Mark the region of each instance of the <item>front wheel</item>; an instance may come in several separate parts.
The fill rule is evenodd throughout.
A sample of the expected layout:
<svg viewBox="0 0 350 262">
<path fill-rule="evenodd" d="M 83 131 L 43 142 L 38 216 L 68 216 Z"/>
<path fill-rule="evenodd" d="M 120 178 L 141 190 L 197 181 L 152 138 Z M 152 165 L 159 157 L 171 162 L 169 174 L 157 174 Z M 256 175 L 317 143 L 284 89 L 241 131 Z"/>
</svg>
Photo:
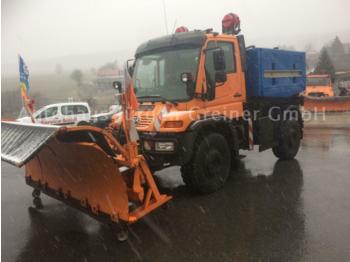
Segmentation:
<svg viewBox="0 0 350 262">
<path fill-rule="evenodd" d="M 282 160 L 290 160 L 294 158 L 299 150 L 301 137 L 301 128 L 298 122 L 299 121 L 295 121 L 287 120 L 289 121 L 284 121 L 281 125 L 279 129 L 279 131 L 277 143 L 272 149 L 273 152 L 275 156 Z"/>
<path fill-rule="evenodd" d="M 77 126 L 85 126 L 89 125 L 89 123 L 85 121 L 82 121 L 78 123 Z"/>
<path fill-rule="evenodd" d="M 185 184 L 196 191 L 203 193 L 210 193 L 216 191 L 224 185 L 230 173 L 231 155 L 229 145 L 224 136 L 218 133 L 212 133 L 201 139 L 197 145 L 192 160 L 186 165 L 181 168 L 182 176 Z"/>
</svg>

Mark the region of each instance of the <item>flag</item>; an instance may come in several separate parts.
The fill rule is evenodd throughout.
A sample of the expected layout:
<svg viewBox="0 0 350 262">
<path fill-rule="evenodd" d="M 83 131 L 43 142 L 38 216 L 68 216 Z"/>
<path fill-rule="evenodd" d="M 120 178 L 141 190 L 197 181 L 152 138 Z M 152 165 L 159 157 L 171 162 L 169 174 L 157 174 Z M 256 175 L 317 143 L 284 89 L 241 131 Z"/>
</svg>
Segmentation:
<svg viewBox="0 0 350 262">
<path fill-rule="evenodd" d="M 124 67 L 124 71 L 125 97 L 125 102 L 126 110 L 123 112 L 127 114 L 125 116 L 129 125 L 128 130 L 129 128 L 129 137 L 131 141 L 135 142 L 139 140 L 139 138 L 135 123 L 133 119 L 132 119 L 138 105 L 137 97 L 136 97 L 132 83 L 132 79 L 128 71 L 127 62 Z"/>
<path fill-rule="evenodd" d="M 20 80 L 20 84 L 21 94 L 24 99 L 28 99 L 27 96 L 28 93 L 30 88 L 29 83 L 29 73 L 28 68 L 23 59 L 19 54 L 19 66 Z"/>
<path fill-rule="evenodd" d="M 127 101 L 127 107 L 129 107 L 132 111 L 136 111 L 138 104 L 137 97 L 136 97 L 132 83 L 132 79 L 128 71 L 127 64 L 126 64 L 124 68 L 124 74 L 125 90 Z"/>
<path fill-rule="evenodd" d="M 35 121 L 33 116 L 34 108 L 34 101 L 29 99 L 28 97 L 29 89 L 30 89 L 29 82 L 29 73 L 28 68 L 23 59 L 19 54 L 19 65 L 20 83 L 20 87 L 21 95 L 23 100 L 23 104 L 27 112 L 30 116 L 31 117 L 33 124 Z"/>
</svg>

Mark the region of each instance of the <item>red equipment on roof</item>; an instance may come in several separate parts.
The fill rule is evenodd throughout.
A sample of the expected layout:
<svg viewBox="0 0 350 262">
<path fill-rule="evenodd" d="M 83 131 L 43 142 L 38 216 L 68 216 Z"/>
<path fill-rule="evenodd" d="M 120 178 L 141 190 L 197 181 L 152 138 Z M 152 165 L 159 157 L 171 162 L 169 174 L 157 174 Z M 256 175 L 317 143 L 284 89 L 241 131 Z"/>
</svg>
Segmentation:
<svg viewBox="0 0 350 262">
<path fill-rule="evenodd" d="M 240 26 L 240 21 L 239 16 L 233 13 L 228 13 L 230 14 L 225 15 L 222 21 L 222 32 L 225 34 L 231 34 L 236 35 L 241 31 Z"/>
<path fill-rule="evenodd" d="M 188 32 L 189 31 L 187 27 L 181 26 L 182 27 L 178 27 L 175 32 L 175 33 L 179 33 Z"/>
</svg>

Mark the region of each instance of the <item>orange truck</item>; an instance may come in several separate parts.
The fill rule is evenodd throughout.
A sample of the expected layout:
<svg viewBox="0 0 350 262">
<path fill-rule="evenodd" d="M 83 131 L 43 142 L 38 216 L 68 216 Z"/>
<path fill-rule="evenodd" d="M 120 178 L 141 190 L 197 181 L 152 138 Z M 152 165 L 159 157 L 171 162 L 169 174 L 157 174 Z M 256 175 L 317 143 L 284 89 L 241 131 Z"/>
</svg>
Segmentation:
<svg viewBox="0 0 350 262">
<path fill-rule="evenodd" d="M 311 74 L 307 76 L 307 81 L 305 93 L 306 96 L 319 97 L 332 97 L 334 96 L 334 92 L 332 86 L 330 76 L 326 74 L 319 75 L 317 74 Z"/>
<path fill-rule="evenodd" d="M 346 91 L 345 89 L 341 92 L 339 96 L 335 96 L 332 86 L 330 76 L 327 74 L 318 75 L 314 74 L 307 75 L 307 83 L 305 92 L 303 93 L 304 99 L 304 110 L 312 112 L 343 112 L 350 111 L 350 96 L 346 96 Z"/>
<path fill-rule="evenodd" d="M 67 127 L 37 124 L 2 122 L 2 160 L 19 167 L 25 166 L 26 183 L 34 188 L 33 194 L 35 207 L 41 207 L 40 192 L 44 193 L 109 224 L 114 228 L 119 227 L 118 240 L 126 240 L 125 226 L 133 223 L 169 201 L 172 196 L 160 193 L 151 172 L 172 165 L 180 165 L 183 179 L 187 186 L 198 192 L 211 193 L 224 185 L 235 159 L 239 158 L 239 150 L 251 150 L 256 146 L 262 151 L 272 148 L 273 153 L 280 159 L 287 160 L 294 158 L 298 151 L 303 134 L 303 122 L 299 108 L 303 101 L 299 94 L 305 90 L 305 53 L 259 48 L 246 48 L 243 35 L 238 35 L 240 29 L 238 16 L 230 13 L 223 20 L 223 32 L 219 34 L 211 30 L 200 30 L 188 31 L 183 28 L 174 34 L 151 40 L 139 46 L 135 55 L 136 61 L 126 70 L 133 77 L 121 94 L 122 112 L 114 116 L 112 128 L 103 129 L 91 126 Z M 133 91 L 137 94 L 138 105 L 132 97 Z M 114 84 L 122 91 L 120 81 Z"/>
<path fill-rule="evenodd" d="M 153 172 L 173 165 L 180 165 L 183 179 L 186 185 L 197 192 L 209 193 L 221 188 L 229 175 L 231 166 L 238 157 L 240 149 L 248 150 L 258 145 L 260 151 L 272 148 L 274 154 L 281 159 L 292 159 L 297 153 L 302 135 L 303 124 L 299 108 L 303 101 L 298 92 L 305 91 L 305 54 L 301 52 L 294 52 L 282 50 L 257 48 L 246 48 L 243 35 L 236 35 L 229 22 L 225 23 L 224 18 L 222 35 L 211 30 L 178 30 L 179 33 L 150 40 L 140 45 L 136 50 L 134 63 L 130 65 L 129 70 L 133 78 L 133 85 L 139 104 L 134 117 L 140 140 L 140 148 Z M 112 120 L 117 138 L 121 114 L 116 114 Z M 284 116 L 287 115 L 295 115 L 293 119 Z"/>
</svg>

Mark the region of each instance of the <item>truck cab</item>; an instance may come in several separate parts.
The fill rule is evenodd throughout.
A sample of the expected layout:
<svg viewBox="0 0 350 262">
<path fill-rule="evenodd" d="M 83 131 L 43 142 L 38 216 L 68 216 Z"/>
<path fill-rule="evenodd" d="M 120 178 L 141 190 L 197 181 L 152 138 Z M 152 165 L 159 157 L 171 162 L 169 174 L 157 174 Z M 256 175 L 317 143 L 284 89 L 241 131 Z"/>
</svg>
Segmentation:
<svg viewBox="0 0 350 262">
<path fill-rule="evenodd" d="M 199 128 L 199 119 L 203 126 L 205 122 L 209 123 L 211 118 L 219 118 L 238 119 L 243 116 L 243 104 L 246 100 L 245 80 L 244 71 L 240 55 L 240 43 L 237 37 L 230 35 L 219 35 L 214 32 L 194 31 L 174 34 L 146 42 L 137 49 L 135 56 L 136 58 L 133 71 L 133 85 L 139 104 L 135 117 L 136 126 L 142 142 L 140 147 L 149 156 L 155 156 L 154 166 L 158 169 L 164 164 L 180 164 L 189 160 L 195 139 L 195 129 Z M 220 55 L 224 58 L 224 68 L 216 68 L 219 62 L 214 60 Z M 185 150 L 190 154 L 184 154 Z M 242 36 L 240 41 L 244 41 Z"/>
<path fill-rule="evenodd" d="M 273 148 L 276 156 L 283 159 L 291 159 L 297 154 L 302 133 L 302 121 L 300 117 L 297 121 L 279 121 L 275 123 L 267 118 L 268 109 L 275 105 L 279 107 L 278 115 L 285 111 L 293 109 L 300 116 L 299 108 L 300 102 L 298 95 L 301 91 L 297 91 L 294 96 L 258 99 L 253 95 L 247 99 L 246 72 L 247 55 L 243 35 L 227 34 L 219 34 L 210 30 L 196 30 L 192 31 L 177 33 L 148 41 L 138 47 L 135 54 L 135 61 L 129 71 L 132 75 L 132 87 L 137 97 L 138 107 L 133 117 L 140 137 L 139 146 L 153 171 L 174 165 L 180 165 L 183 179 L 185 184 L 203 193 L 212 192 L 222 186 L 227 177 L 240 149 L 248 150 L 259 144 L 260 151 Z M 282 79 L 283 87 L 298 86 L 305 90 L 305 60 L 299 59 L 302 70 L 297 70 L 295 61 L 289 65 L 290 70 L 274 69 L 274 65 L 268 70 L 267 82 L 281 93 L 277 79 Z M 263 54 L 267 53 L 273 58 L 284 52 L 277 50 L 258 50 Z M 121 119 L 120 115 L 114 117 L 113 123 L 116 127 Z M 295 52 L 291 55 L 303 58 L 304 54 Z M 255 119 L 252 115 L 253 111 L 259 111 Z M 263 76 L 252 76 L 258 78 Z"/>
<path fill-rule="evenodd" d="M 334 96 L 334 92 L 332 86 L 330 76 L 326 74 L 320 75 L 311 74 L 307 76 L 307 84 L 306 88 L 305 93 L 306 96 L 319 97 L 332 97 Z"/>
</svg>

